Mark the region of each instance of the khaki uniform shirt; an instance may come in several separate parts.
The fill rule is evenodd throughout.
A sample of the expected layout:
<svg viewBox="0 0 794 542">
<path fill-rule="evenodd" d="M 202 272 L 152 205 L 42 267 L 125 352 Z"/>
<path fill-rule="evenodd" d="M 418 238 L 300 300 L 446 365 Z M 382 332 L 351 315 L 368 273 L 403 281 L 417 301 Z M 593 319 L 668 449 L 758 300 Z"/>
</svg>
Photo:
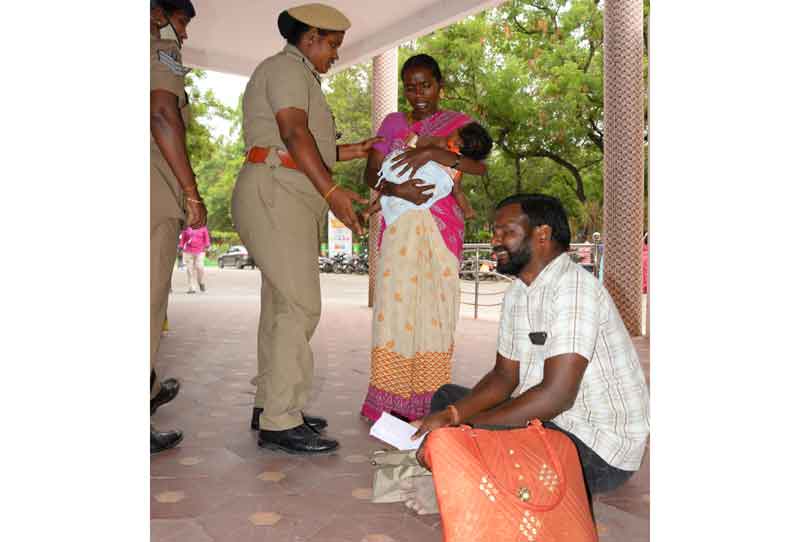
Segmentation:
<svg viewBox="0 0 794 542">
<path fill-rule="evenodd" d="M 574 405 L 550 421 L 579 438 L 609 464 L 623 470 L 636 471 L 640 465 L 649 432 L 649 396 L 646 382 L 636 351 L 615 305 L 607 290 L 583 267 L 573 262 L 567 254 L 562 254 L 547 265 L 529 286 L 517 278 L 505 293 L 498 337 L 498 352 L 506 358 L 520 362 L 520 382 L 516 394 L 522 393 L 542 382 L 545 360 L 561 354 L 576 353 L 585 358 L 588 362 Z M 545 333 L 532 341 L 529 333 Z"/>
<path fill-rule="evenodd" d="M 173 93 L 178 99 L 178 105 L 182 119 L 186 128 L 190 119 L 187 95 L 185 91 L 184 76 L 187 71 L 181 64 L 181 53 L 175 41 L 150 38 L 150 90 L 160 89 Z M 161 152 L 152 135 L 150 135 L 151 172 L 150 183 L 150 203 L 151 223 L 163 218 L 176 218 L 184 220 L 183 194 L 177 179 Z"/>
<path fill-rule="evenodd" d="M 281 52 L 264 60 L 255 70 L 248 83 L 243 98 L 243 129 L 246 151 L 254 146 L 265 147 L 276 147 L 286 151 L 286 147 L 281 139 L 275 115 L 280 110 L 291 107 L 306 111 L 308 118 L 308 127 L 315 140 L 324 163 L 331 171 L 336 161 L 336 130 L 333 116 L 323 93 L 319 76 L 311 62 L 295 47 L 289 44 Z"/>
</svg>

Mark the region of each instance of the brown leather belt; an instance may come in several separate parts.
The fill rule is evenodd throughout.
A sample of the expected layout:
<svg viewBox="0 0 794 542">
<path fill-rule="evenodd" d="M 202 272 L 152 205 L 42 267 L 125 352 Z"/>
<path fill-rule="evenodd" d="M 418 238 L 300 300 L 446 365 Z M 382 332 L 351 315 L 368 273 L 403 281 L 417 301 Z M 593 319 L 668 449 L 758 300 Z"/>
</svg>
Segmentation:
<svg viewBox="0 0 794 542">
<path fill-rule="evenodd" d="M 247 162 L 260 163 L 265 162 L 272 149 L 268 148 L 254 146 L 247 152 Z M 282 166 L 291 169 L 299 170 L 299 167 L 289 153 L 280 149 L 276 149 L 278 157 L 280 160 Z"/>
</svg>

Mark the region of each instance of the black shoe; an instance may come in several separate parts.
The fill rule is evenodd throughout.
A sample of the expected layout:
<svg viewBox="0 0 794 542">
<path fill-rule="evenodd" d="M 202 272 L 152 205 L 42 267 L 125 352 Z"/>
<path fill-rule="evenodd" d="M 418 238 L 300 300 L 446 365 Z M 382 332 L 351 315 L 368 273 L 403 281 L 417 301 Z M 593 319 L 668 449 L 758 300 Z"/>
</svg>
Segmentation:
<svg viewBox="0 0 794 542">
<path fill-rule="evenodd" d="M 161 389 L 155 397 L 150 400 L 150 415 L 153 415 L 159 407 L 169 402 L 175 398 L 179 391 L 180 387 L 180 383 L 176 379 L 170 378 L 161 382 Z"/>
<path fill-rule="evenodd" d="M 321 431 L 327 427 L 328 423 L 324 418 L 303 414 L 304 423 L 317 432 Z M 259 421 L 259 417 L 264 408 L 254 407 L 252 416 L 251 425 L 251 430 L 260 430 Z"/>
<path fill-rule="evenodd" d="M 320 436 L 317 432 L 305 424 L 288 430 L 280 431 L 275 431 L 259 430 L 258 443 L 259 447 L 283 451 L 292 454 L 321 454 L 328 453 L 337 449 L 339 445 L 338 441 Z"/>
<path fill-rule="evenodd" d="M 204 284 L 199 284 L 199 287 L 201 292 L 205 292 L 206 290 L 206 285 Z"/>
<path fill-rule="evenodd" d="M 150 427 L 150 432 L 151 436 L 150 441 L 150 454 L 158 453 L 175 447 L 182 441 L 183 437 L 182 432 L 178 430 L 170 431 L 157 431 L 154 427 Z"/>
<path fill-rule="evenodd" d="M 302 413 L 303 419 L 305 424 L 311 428 L 316 431 L 321 431 L 327 428 L 328 424 L 327 420 L 321 417 L 307 415 Z"/>
</svg>

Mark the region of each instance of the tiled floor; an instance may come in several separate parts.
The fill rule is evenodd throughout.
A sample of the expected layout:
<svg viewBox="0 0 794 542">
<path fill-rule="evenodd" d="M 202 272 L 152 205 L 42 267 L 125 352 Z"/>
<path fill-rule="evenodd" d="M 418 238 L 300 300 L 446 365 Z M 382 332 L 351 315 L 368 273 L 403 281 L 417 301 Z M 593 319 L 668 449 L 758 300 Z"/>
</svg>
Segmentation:
<svg viewBox="0 0 794 542">
<path fill-rule="evenodd" d="M 296 457 L 259 449 L 249 426 L 254 389 L 249 381 L 255 370 L 259 275 L 256 271 L 210 269 L 206 294 L 185 295 L 185 272 L 174 272 L 174 290 L 169 309 L 170 330 L 161 345 L 160 372 L 180 379 L 183 386 L 177 399 L 160 409 L 152 420 L 161 429 L 181 428 L 186 436 L 178 448 L 151 457 L 151 540 L 161 542 L 259 541 L 347 542 L 440 541 L 439 515 L 417 516 L 400 504 L 370 504 L 372 469 L 367 457 L 382 445 L 368 435 L 369 426 L 357 415 L 368 381 L 370 326 L 370 311 L 366 307 L 366 277 L 323 275 L 323 318 L 313 341 L 316 357 L 316 389 L 308 412 L 326 416 L 330 424 L 328 433 L 342 442 L 339 452 L 325 457 Z M 647 452 L 641 469 L 626 485 L 610 495 L 596 497 L 595 510 L 600 541 L 644 541 L 649 539 L 649 457 Z M 494 363 L 497 311 L 486 311 L 481 319 L 473 320 L 465 308 L 458 326 L 453 382 L 470 385 Z M 635 343 L 648 373 L 648 341 L 639 338 Z"/>
</svg>

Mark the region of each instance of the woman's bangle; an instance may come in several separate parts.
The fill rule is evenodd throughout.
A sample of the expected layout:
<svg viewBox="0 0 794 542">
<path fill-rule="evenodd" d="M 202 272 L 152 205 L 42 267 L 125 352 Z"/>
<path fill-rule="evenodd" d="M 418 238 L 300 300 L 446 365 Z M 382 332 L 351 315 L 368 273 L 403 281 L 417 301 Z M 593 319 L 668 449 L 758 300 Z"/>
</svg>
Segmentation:
<svg viewBox="0 0 794 542">
<path fill-rule="evenodd" d="M 460 423 L 460 417 L 459 412 L 455 406 L 451 404 L 447 406 L 447 410 L 449 410 L 452 415 L 452 424 L 450 425 L 459 425 Z"/>
<path fill-rule="evenodd" d="M 203 201 L 200 199 L 196 199 L 188 197 L 185 197 L 186 201 L 196 203 L 202 203 L 203 205 Z"/>
<path fill-rule="evenodd" d="M 323 196 L 326 201 L 328 200 L 328 198 L 334 190 L 338 188 L 339 185 L 337 184 L 333 184 L 333 186 L 326 192 L 324 196 Z"/>
</svg>

